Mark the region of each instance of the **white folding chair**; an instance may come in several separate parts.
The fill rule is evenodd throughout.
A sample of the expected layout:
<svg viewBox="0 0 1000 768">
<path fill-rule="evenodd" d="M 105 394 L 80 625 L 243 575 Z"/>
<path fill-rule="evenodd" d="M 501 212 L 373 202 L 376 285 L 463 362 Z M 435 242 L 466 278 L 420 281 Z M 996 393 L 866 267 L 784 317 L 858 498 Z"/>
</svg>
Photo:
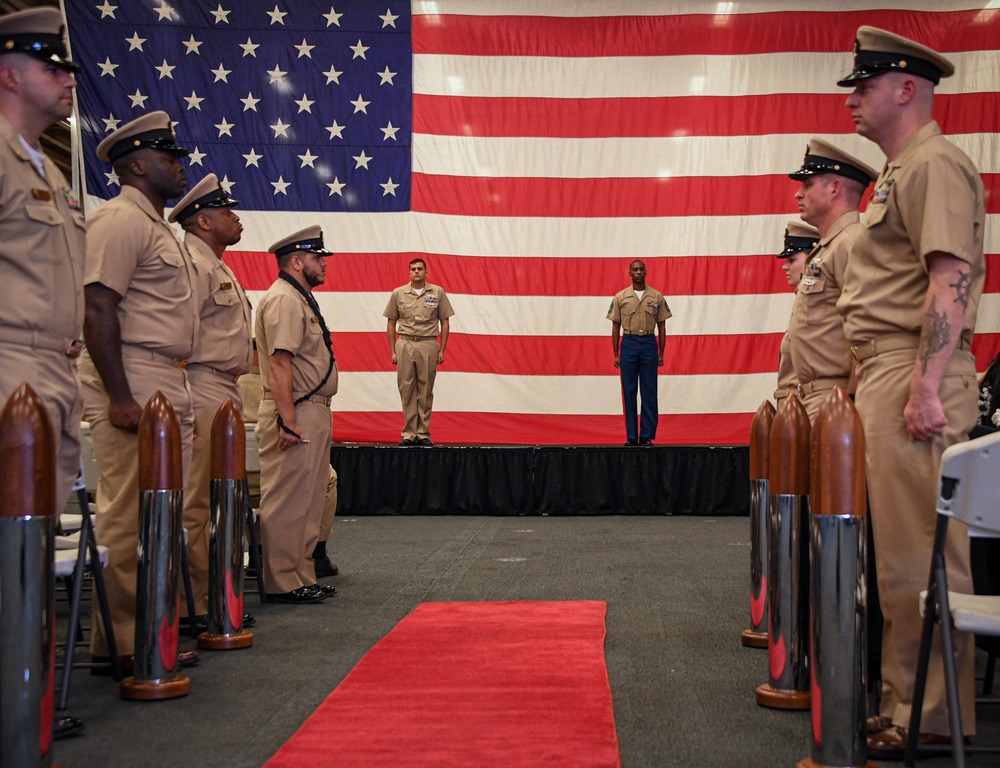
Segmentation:
<svg viewBox="0 0 1000 768">
<path fill-rule="evenodd" d="M 966 523 L 970 537 L 1000 538 L 1000 432 L 949 447 L 942 455 L 935 535 L 928 587 L 920 596 L 921 611 L 924 617 L 907 745 L 904 761 L 906 766 L 913 766 L 917 758 L 921 717 L 934 625 L 941 623 L 941 645 L 945 676 L 953 758 L 957 768 L 964 768 L 966 752 L 1000 752 L 1000 748 L 966 747 L 962 736 L 953 630 L 989 636 L 1000 636 L 1000 596 L 985 596 L 948 591 L 945 556 L 948 523 L 951 517 Z"/>
</svg>

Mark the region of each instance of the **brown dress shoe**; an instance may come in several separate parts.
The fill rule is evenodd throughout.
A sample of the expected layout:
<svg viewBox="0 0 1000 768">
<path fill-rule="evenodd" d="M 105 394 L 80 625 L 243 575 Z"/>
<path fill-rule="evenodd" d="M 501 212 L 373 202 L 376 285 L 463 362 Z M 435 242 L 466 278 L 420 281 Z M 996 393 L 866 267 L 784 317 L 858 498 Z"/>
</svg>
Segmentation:
<svg viewBox="0 0 1000 768">
<path fill-rule="evenodd" d="M 883 731 L 868 736 L 867 741 L 868 750 L 871 756 L 887 759 L 902 759 L 905 753 L 908 736 L 908 728 L 896 725 L 891 725 Z M 928 747 L 951 746 L 951 737 L 921 732 L 918 736 L 918 747 Z"/>
<path fill-rule="evenodd" d="M 875 715 L 867 717 L 866 721 L 866 726 L 867 734 L 870 735 L 880 733 L 888 728 L 892 725 L 891 719 L 880 715 Z"/>
</svg>

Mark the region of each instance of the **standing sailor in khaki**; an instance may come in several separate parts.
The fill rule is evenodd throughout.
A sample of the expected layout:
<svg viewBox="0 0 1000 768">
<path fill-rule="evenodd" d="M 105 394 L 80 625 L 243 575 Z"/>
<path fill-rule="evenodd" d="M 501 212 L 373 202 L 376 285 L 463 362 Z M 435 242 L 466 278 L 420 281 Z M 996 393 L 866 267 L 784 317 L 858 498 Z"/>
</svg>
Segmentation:
<svg viewBox="0 0 1000 768">
<path fill-rule="evenodd" d="M 82 347 L 85 226 L 77 198 L 59 169 L 42 153 L 39 140 L 46 129 L 72 115 L 75 75 L 81 68 L 67 57 L 61 12 L 53 8 L 38 8 L 0 16 L 0 272 L 0 408 L 23 382 L 27 382 L 43 402 L 54 431 L 56 451 L 56 513 L 60 514 L 80 468 L 80 425 L 82 406 L 75 363 Z M 56 739 L 74 735 L 83 728 L 83 721 L 74 717 L 53 718 L 53 735 Z"/>
<path fill-rule="evenodd" d="M 819 241 L 819 234 L 816 228 L 795 220 L 787 222 L 783 240 L 783 250 L 776 256 L 784 261 L 781 268 L 786 274 L 788 285 L 794 289 L 798 286 L 803 274 L 807 254 L 815 248 Z M 776 406 L 780 406 L 784 399 L 792 392 L 801 397 L 791 357 L 791 339 L 787 328 L 780 344 L 777 386 L 773 393 Z"/>
<path fill-rule="evenodd" d="M 0 408 L 21 384 L 27 382 L 44 403 L 55 433 L 57 452 L 56 505 L 60 513 L 80 468 L 80 425 L 82 406 L 76 374 L 76 358 L 80 355 L 83 318 L 83 269 L 86 231 L 78 200 L 60 170 L 42 153 L 38 141 L 48 127 L 72 115 L 75 74 L 81 68 L 68 58 L 63 37 L 62 16 L 55 8 L 36 9 L 0 17 L 0 241 L 0 398 Z"/>
<path fill-rule="evenodd" d="M 843 323 L 836 307 L 841 291 L 850 251 L 859 229 L 858 207 L 864 192 L 877 174 L 875 170 L 838 148 L 818 138 L 811 138 L 801 168 L 788 176 L 802 183 L 795 196 L 803 220 L 817 228 L 820 238 L 818 245 L 809 253 L 803 276 L 797 288 L 789 329 L 791 359 L 802 402 L 811 421 L 815 420 L 822 402 L 836 385 L 849 390 L 852 357 L 843 330 Z"/>
<path fill-rule="evenodd" d="M 80 361 L 80 380 L 84 403 L 84 419 L 89 421 L 100 478 L 97 491 L 96 539 L 110 550 L 105 576 L 118 648 L 127 658 L 132 655 L 134 640 L 139 492 L 137 427 L 143 407 L 158 389 L 169 400 L 180 422 L 185 479 L 190 466 L 194 419 L 191 396 L 185 366 L 192 352 L 198 332 L 195 268 L 187 251 L 163 216 L 166 201 L 183 196 L 187 178 L 181 160 L 189 151 L 177 144 L 167 113 L 159 111 L 142 116 L 118 129 L 97 146 L 98 159 L 111 163 L 122 187 L 120 195 L 97 209 L 89 221 L 85 277 L 86 312 L 84 333 L 87 349 Z M 91 650 L 97 657 L 107 654 L 102 622 L 92 618 Z"/>
<path fill-rule="evenodd" d="M 443 363 L 450 330 L 450 317 L 455 314 L 444 289 L 426 282 L 427 267 L 423 259 L 415 258 L 409 263 L 410 283 L 393 290 L 384 312 L 387 322 L 387 336 L 393 364 L 397 365 L 397 381 L 404 417 L 404 424 L 401 434 L 401 446 L 421 445 L 431 446 L 429 425 L 432 413 L 433 391 L 437 365 Z M 440 345 L 437 340 L 440 324 Z"/>
<path fill-rule="evenodd" d="M 196 283 L 199 305 L 199 335 L 186 368 L 191 389 L 195 421 L 192 460 L 184 503 L 184 527 L 187 532 L 187 550 L 196 616 L 208 613 L 208 575 L 212 424 L 219 409 L 228 398 L 242 409 L 242 396 L 236 380 L 250 369 L 252 350 L 251 308 L 244 290 L 222 258 L 226 248 L 240 242 L 243 227 L 233 208 L 239 204 L 221 187 L 216 174 L 208 174 L 181 199 L 168 217 L 169 222 L 179 222 L 185 231 L 185 243 L 197 268 Z"/>
<path fill-rule="evenodd" d="M 905 748 L 922 624 L 917 594 L 926 587 L 931 558 L 940 458 L 946 447 L 965 440 L 978 417 L 975 361 L 969 349 L 984 282 L 984 187 L 979 173 L 966 155 L 943 137 L 932 115 L 935 83 L 954 72 L 953 64 L 933 50 L 883 30 L 863 26 L 857 31 L 853 71 L 837 84 L 854 89 L 846 101 L 858 133 L 878 145 L 888 159 L 861 220 L 838 305 L 857 365 L 856 405 L 865 430 L 867 474 L 880 602 L 884 616 L 881 715 L 869 719 L 868 747 L 873 756 L 901 756 Z M 923 708 L 921 744 L 946 743 L 949 730 L 942 666 L 931 662 Z M 964 734 L 974 733 L 974 681 L 973 636 L 956 636 Z M 948 527 L 948 583 L 959 591 L 972 591 L 967 533 L 955 525 Z"/>
<path fill-rule="evenodd" d="M 325 281 L 327 251 L 320 227 L 312 226 L 279 241 L 268 250 L 277 257 L 279 276 L 260 301 L 254 326 L 264 391 L 255 431 L 261 459 L 261 523 L 264 577 L 270 600 L 297 604 L 318 602 L 337 592 L 332 586 L 317 586 L 313 554 L 318 540 L 330 470 L 331 422 L 330 401 L 338 387 L 338 374 L 328 329 L 311 291 Z"/>
</svg>

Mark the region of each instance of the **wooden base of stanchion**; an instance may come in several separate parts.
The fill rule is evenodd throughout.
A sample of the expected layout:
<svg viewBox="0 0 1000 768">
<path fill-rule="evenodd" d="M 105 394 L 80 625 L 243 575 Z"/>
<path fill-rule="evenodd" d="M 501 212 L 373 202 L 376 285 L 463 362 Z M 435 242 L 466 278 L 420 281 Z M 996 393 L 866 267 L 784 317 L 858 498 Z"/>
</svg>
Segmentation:
<svg viewBox="0 0 1000 768">
<path fill-rule="evenodd" d="M 771 708 L 787 710 L 808 710 L 811 706 L 811 693 L 807 691 L 784 690 L 775 688 L 768 684 L 762 684 L 756 688 L 755 696 L 757 704 Z"/>
<path fill-rule="evenodd" d="M 829 767 L 815 762 L 810 758 L 806 758 L 797 763 L 796 768 L 831 768 Z M 878 764 L 868 761 L 862 766 L 852 766 L 852 768 L 879 768 Z"/>
<path fill-rule="evenodd" d="M 153 681 L 139 680 L 133 677 L 128 677 L 121 681 L 120 694 L 123 699 L 141 701 L 162 700 L 181 697 L 187 695 L 190 690 L 190 682 L 188 677 L 182 674 L 168 680 Z"/>
<path fill-rule="evenodd" d="M 765 633 L 757 632 L 749 629 L 742 632 L 740 639 L 743 646 L 751 648 L 768 648 L 768 635 Z"/>
<path fill-rule="evenodd" d="M 247 648 L 253 646 L 253 633 L 248 630 L 241 630 L 240 632 L 228 635 L 217 635 L 206 632 L 201 633 L 197 639 L 199 648 L 210 650 L 230 650 Z"/>
</svg>

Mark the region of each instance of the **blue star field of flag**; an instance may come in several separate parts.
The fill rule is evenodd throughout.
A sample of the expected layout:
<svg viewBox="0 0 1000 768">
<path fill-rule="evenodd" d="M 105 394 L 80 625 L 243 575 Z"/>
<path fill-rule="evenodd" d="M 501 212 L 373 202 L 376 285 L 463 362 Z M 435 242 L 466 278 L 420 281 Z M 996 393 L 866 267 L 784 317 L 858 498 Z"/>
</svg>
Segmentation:
<svg viewBox="0 0 1000 768">
<path fill-rule="evenodd" d="M 369 0 L 248 0 L 101 0 L 65 0 L 72 59 L 83 66 L 77 89 L 87 192 L 107 199 L 117 194 L 119 185 L 111 166 L 96 159 L 95 146 L 112 131 L 144 113 L 160 109 L 170 113 L 179 143 L 192 151 L 188 161 L 189 186 L 213 171 L 244 208 L 261 210 L 383 212 L 408 210 L 410 200 L 412 73 L 409 2 L 386 0 L 388 7 Z"/>
</svg>

